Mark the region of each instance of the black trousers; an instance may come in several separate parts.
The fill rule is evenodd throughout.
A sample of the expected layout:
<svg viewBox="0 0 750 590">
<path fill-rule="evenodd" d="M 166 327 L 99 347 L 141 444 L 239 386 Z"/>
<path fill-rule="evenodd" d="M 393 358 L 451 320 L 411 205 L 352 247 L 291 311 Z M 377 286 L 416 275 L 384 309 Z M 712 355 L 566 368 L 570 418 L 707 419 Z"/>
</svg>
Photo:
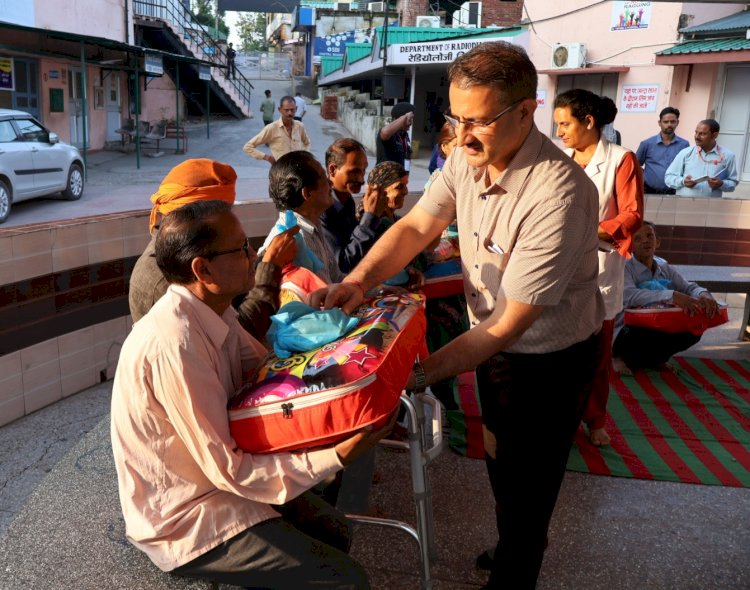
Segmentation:
<svg viewBox="0 0 750 590">
<path fill-rule="evenodd" d="M 658 189 L 644 183 L 644 194 L 665 194 L 672 195 L 676 194 L 676 190 L 671 188 Z"/>
<path fill-rule="evenodd" d="M 685 350 L 699 341 L 701 337 L 688 332 L 674 333 L 669 333 L 637 327 L 624 326 L 616 338 L 613 345 L 613 356 L 621 358 L 630 369 L 656 368 L 665 363 L 675 354 Z"/>
<path fill-rule="evenodd" d="M 365 590 L 370 587 L 366 573 L 360 565 L 347 554 L 351 541 L 351 523 L 340 513 L 314 494 L 307 492 L 277 509 L 282 513 L 281 518 L 270 519 L 251 527 L 188 563 L 173 570 L 173 574 L 204 579 L 248 588 L 288 590 L 292 589 Z"/>
<path fill-rule="evenodd" d="M 487 588 L 522 590 L 535 588 L 543 557 L 548 526 L 563 478 L 569 452 L 591 389 L 600 351 L 600 333 L 563 350 L 544 354 L 498 354 L 476 370 L 485 431 L 486 464 L 496 503 L 496 516 L 499 539 Z"/>
</svg>

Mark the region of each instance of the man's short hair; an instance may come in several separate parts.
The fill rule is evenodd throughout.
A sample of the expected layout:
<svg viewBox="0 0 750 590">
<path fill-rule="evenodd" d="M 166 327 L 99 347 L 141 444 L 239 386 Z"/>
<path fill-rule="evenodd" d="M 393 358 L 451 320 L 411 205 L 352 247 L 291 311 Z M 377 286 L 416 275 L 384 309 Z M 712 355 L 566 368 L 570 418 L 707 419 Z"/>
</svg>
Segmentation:
<svg viewBox="0 0 750 590">
<path fill-rule="evenodd" d="M 527 98 L 536 99 L 537 81 L 537 73 L 533 64 L 524 50 L 507 42 L 497 41 L 479 45 L 457 58 L 448 68 L 449 83 L 465 90 L 473 86 L 489 86 L 495 88 L 508 97 L 511 102 Z"/>
<path fill-rule="evenodd" d="M 665 115 L 670 114 L 674 114 L 678 120 L 680 117 L 680 113 L 679 109 L 669 106 L 667 106 L 660 111 L 659 117 L 660 121 Z"/>
<path fill-rule="evenodd" d="M 266 89 L 264 92 L 266 97 L 270 97 L 271 95 L 271 91 L 270 89 Z"/>
<path fill-rule="evenodd" d="M 701 121 L 700 120 L 699 125 L 707 125 L 712 133 L 716 133 L 720 131 L 720 126 L 719 122 L 714 119 L 705 119 Z"/>
<path fill-rule="evenodd" d="M 329 165 L 332 163 L 337 167 L 343 166 L 349 153 L 360 151 L 366 155 L 365 147 L 358 141 L 352 138 L 339 138 L 329 146 L 325 154 L 325 166 L 327 171 Z"/>
<path fill-rule="evenodd" d="M 311 153 L 306 151 L 294 151 L 286 154 L 278 159 L 272 166 L 269 173 L 269 195 L 279 211 L 284 211 L 288 209 L 296 209 L 304 203 L 304 199 L 301 189 L 315 187 L 319 179 L 321 165 Z"/>
<path fill-rule="evenodd" d="M 155 243 L 155 255 L 157 264 L 168 282 L 183 285 L 193 283 L 196 279 L 192 269 L 192 260 L 197 257 L 210 255 L 218 236 L 218 230 L 215 224 L 216 218 L 219 214 L 231 212 L 231 204 L 217 200 L 206 200 L 187 204 L 171 212 L 163 218 Z"/>
<path fill-rule="evenodd" d="M 286 95 L 282 97 L 281 98 L 279 102 L 279 107 L 281 108 L 285 102 L 289 102 L 293 103 L 296 108 L 296 103 L 295 98 L 289 95 Z"/>
</svg>

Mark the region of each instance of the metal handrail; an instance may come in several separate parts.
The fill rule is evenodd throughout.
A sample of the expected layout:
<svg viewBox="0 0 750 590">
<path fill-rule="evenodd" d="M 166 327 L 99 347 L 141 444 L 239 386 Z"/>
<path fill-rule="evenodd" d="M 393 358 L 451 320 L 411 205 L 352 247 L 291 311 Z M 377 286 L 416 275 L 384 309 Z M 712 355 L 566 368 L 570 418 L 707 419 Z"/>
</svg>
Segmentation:
<svg viewBox="0 0 750 590">
<path fill-rule="evenodd" d="M 133 5 L 134 15 L 155 18 L 169 23 L 176 28 L 183 41 L 188 40 L 197 46 L 201 58 L 208 58 L 226 71 L 228 76 L 226 51 L 213 39 L 204 25 L 197 21 L 189 10 L 178 0 L 134 0 Z M 235 66 L 234 77 L 226 79 L 232 86 L 238 96 L 249 109 L 251 91 L 254 87 Z M 190 48 L 190 43 L 185 44 Z"/>
</svg>

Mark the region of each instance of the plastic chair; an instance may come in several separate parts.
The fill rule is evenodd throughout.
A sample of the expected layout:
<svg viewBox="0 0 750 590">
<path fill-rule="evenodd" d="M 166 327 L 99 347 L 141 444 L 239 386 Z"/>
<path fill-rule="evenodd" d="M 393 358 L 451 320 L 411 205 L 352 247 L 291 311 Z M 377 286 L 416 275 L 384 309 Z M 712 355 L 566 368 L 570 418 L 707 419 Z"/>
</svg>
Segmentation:
<svg viewBox="0 0 750 590">
<path fill-rule="evenodd" d="M 386 446 L 405 449 L 409 451 L 413 492 L 415 501 L 417 529 L 405 522 L 391 519 L 347 513 L 347 517 L 356 522 L 393 527 L 401 530 L 412 536 L 419 543 L 421 566 L 421 589 L 432 590 L 432 581 L 430 568 L 431 560 L 437 557 L 434 530 L 432 502 L 432 494 L 427 475 L 427 465 L 441 453 L 443 448 L 442 429 L 442 408 L 440 403 L 429 391 L 425 393 L 415 395 L 414 399 L 402 392 L 401 403 L 406 411 L 408 436 L 408 442 L 385 439 L 380 443 Z"/>
</svg>

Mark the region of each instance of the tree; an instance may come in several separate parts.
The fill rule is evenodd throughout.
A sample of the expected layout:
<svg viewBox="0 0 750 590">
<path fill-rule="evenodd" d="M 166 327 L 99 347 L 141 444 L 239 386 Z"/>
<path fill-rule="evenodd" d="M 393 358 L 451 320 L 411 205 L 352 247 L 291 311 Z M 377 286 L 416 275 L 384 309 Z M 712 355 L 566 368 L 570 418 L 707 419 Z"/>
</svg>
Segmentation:
<svg viewBox="0 0 750 590">
<path fill-rule="evenodd" d="M 192 9 L 193 14 L 196 21 L 205 26 L 213 29 L 216 25 L 216 7 L 219 0 L 193 0 Z M 224 21 L 224 11 L 219 11 L 218 27 L 219 31 L 228 37 L 229 32 L 229 28 Z"/>
<path fill-rule="evenodd" d="M 267 25 L 265 13 L 255 13 L 247 12 L 240 14 L 237 22 L 241 51 L 245 52 L 260 51 L 267 51 L 267 44 L 265 34 Z"/>
</svg>

